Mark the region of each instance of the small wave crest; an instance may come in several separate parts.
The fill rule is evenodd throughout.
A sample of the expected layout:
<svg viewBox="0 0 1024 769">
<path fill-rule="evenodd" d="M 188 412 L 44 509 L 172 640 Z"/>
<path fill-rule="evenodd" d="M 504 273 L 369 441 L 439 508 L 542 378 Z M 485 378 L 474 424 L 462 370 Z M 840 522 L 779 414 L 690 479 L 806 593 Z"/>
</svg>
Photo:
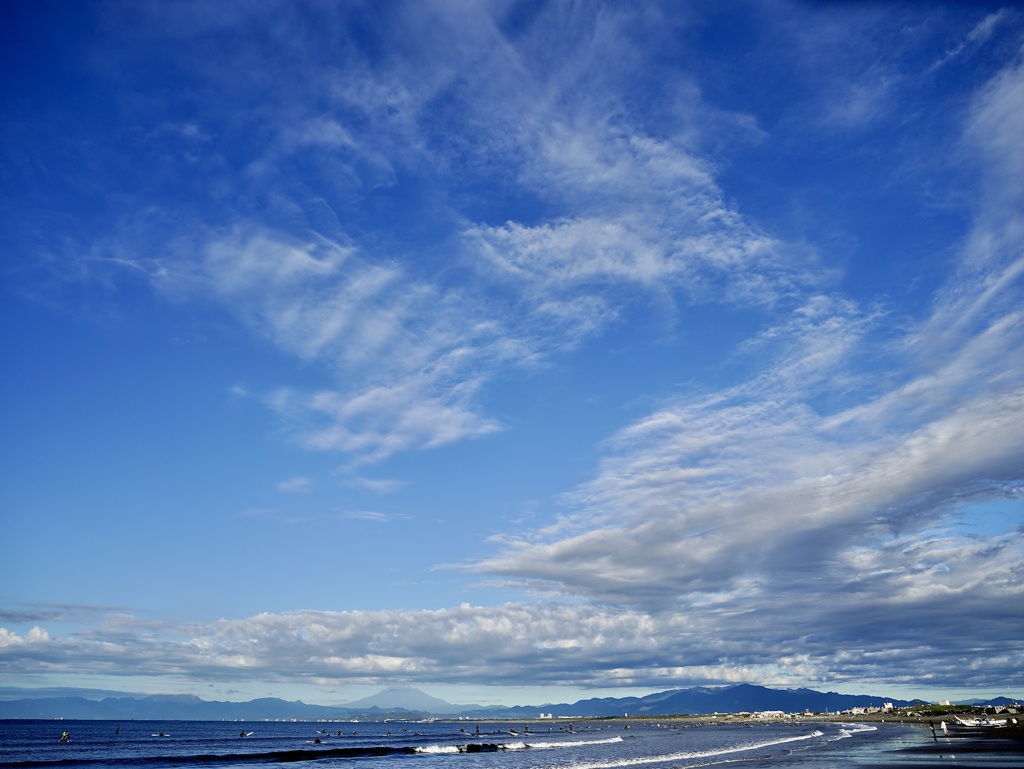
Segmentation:
<svg viewBox="0 0 1024 769">
<path fill-rule="evenodd" d="M 838 725 L 840 729 L 835 733 L 826 737 L 826 741 L 833 742 L 850 738 L 860 733 L 876 731 L 878 727 L 868 724 L 843 723 Z"/>
<path fill-rule="evenodd" d="M 532 742 L 528 743 L 528 747 L 536 749 L 577 748 L 581 746 L 586 746 L 608 744 L 618 743 L 623 741 L 623 737 L 617 736 L 611 738 L 595 740 L 580 740 L 549 742 Z"/>
<path fill-rule="evenodd" d="M 870 724 L 845 723 L 841 725 L 845 730 L 851 733 L 877 731 L 877 726 Z"/>
<path fill-rule="evenodd" d="M 859 733 L 876 731 L 878 727 L 868 724 L 856 724 L 849 723 L 841 725 L 838 733 L 834 739 L 844 739 L 852 737 Z"/>
<path fill-rule="evenodd" d="M 623 767 L 639 766 L 650 764 L 699 759 L 714 759 L 750 751 L 763 749 L 790 743 L 796 743 L 814 739 L 823 735 L 818 730 L 807 734 L 743 744 L 705 751 L 683 752 L 621 759 L 615 761 L 574 764 L 572 769 L 616 769 Z"/>
<path fill-rule="evenodd" d="M 418 754 L 450 754 L 462 752 L 465 752 L 464 749 L 456 745 L 428 745 L 414 748 L 414 752 Z"/>
</svg>

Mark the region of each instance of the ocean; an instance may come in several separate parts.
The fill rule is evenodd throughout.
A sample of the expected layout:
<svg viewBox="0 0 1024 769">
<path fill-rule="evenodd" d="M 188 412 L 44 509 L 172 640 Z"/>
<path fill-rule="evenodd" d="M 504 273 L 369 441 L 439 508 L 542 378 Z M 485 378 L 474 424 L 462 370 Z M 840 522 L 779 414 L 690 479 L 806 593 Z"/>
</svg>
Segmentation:
<svg viewBox="0 0 1024 769">
<path fill-rule="evenodd" d="M 148 767 L 217 767 L 221 769 L 261 766 L 379 769 L 678 769 L 723 766 L 763 769 L 954 767 L 961 769 L 1021 769 L 1024 765 L 1020 742 L 993 734 L 933 737 L 927 726 L 892 723 L 716 723 L 674 720 L 620 721 L 558 721 L 525 723 L 452 721 L 367 723 L 359 722 L 261 722 L 0 720 L 0 767 Z"/>
</svg>

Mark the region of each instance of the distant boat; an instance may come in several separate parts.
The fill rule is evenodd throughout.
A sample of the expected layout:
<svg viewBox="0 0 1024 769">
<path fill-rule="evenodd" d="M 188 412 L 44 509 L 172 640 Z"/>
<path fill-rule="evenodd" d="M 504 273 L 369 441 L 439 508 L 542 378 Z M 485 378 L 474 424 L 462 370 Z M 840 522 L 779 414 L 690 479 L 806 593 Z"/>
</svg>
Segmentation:
<svg viewBox="0 0 1024 769">
<path fill-rule="evenodd" d="M 964 720 L 954 716 L 954 719 L 959 726 L 971 728 L 997 728 L 1006 727 L 1007 723 L 1006 719 L 975 718 Z"/>
</svg>

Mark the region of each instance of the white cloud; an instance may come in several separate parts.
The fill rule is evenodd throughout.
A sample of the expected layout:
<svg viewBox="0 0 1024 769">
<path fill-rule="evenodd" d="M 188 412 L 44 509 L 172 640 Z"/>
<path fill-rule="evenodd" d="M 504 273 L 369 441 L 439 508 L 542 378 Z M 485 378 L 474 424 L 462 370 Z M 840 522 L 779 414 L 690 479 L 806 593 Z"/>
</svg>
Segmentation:
<svg viewBox="0 0 1024 769">
<path fill-rule="evenodd" d="M 146 35 L 183 42 L 272 19 L 285 87 L 266 93 L 249 75 L 264 52 L 246 36 L 224 48 L 229 65 L 210 67 L 197 55 L 184 79 L 206 86 L 195 95 L 207 107 L 186 133 L 204 137 L 204 199 L 179 211 L 134 210 L 122 219 L 119 232 L 94 250 L 149 277 L 160 292 L 225 307 L 257 336 L 321 375 L 321 386 L 294 386 L 287 378 L 262 396 L 304 447 L 348 453 L 356 465 L 494 433 L 502 424 L 485 406 L 488 383 L 518 366 L 530 366 L 594 337 L 648 302 L 711 302 L 762 307 L 795 299 L 830 277 L 814 271 L 799 254 L 747 223 L 716 186 L 714 165 L 698 156 L 702 115 L 713 115 L 713 131 L 751 119 L 702 105 L 698 88 L 677 74 L 663 86 L 671 99 L 671 121 L 635 118 L 631 88 L 650 79 L 628 13 L 606 10 L 578 30 L 562 8 L 543 9 L 528 35 L 508 40 L 493 9 L 453 9 L 444 4 L 400 9 L 386 44 L 401 52 L 371 62 L 357 45 L 341 45 L 321 62 L 305 46 L 324 42 L 285 36 L 298 12 L 289 7 L 232 11 L 216 20 L 197 7 L 179 8 L 164 22 L 142 13 Z M 470 191 L 484 179 L 502 199 L 526 201 L 532 215 L 495 225 Z M 304 9 L 343 37 L 347 8 Z M 552 31 L 542 19 L 575 32 L 571 51 L 552 50 L 543 41 Z M 272 100 L 260 111 L 234 110 L 206 90 L 246 99 Z M 408 245 L 401 235 L 436 219 L 426 240 Z M 373 192 L 391 188 L 401 176 L 405 181 L 396 201 Z M 411 211 L 400 204 L 405 194 L 422 197 Z M 620 64 L 612 71 L 603 65 L 612 52 Z M 425 45 L 427 39 L 450 39 L 450 46 Z M 607 87 L 577 87 L 596 77 Z M 134 67 L 119 67 L 130 82 Z"/>
<path fill-rule="evenodd" d="M 1019 592 L 1012 575 L 1022 561 L 1018 536 L 985 543 L 955 538 L 935 538 L 923 543 L 898 538 L 882 549 L 849 550 L 843 589 L 810 578 L 779 585 L 752 580 L 738 587 L 727 604 L 709 602 L 667 612 L 565 603 L 521 603 L 487 607 L 467 605 L 432 611 L 300 611 L 199 624 L 159 626 L 119 615 L 97 629 L 51 637 L 46 649 L 7 648 L 0 652 L 0 666 L 15 665 L 23 672 L 73 668 L 79 675 L 114 676 L 144 670 L 151 681 L 186 675 L 190 680 L 283 682 L 312 679 L 323 686 L 438 682 L 513 685 L 527 679 L 536 685 L 673 687 L 681 682 L 712 683 L 747 680 L 783 685 L 849 681 L 886 686 L 924 680 L 947 686 L 992 686 L 1013 671 L 1013 659 L 999 652 L 1015 638 Z M 949 632 L 949 616 L 971 617 L 987 627 L 985 640 Z M 937 664 L 940 658 L 983 654 L 989 665 L 967 668 Z M 873 637 L 870 655 L 862 647 L 866 636 Z"/>
<path fill-rule="evenodd" d="M 229 236 L 212 240 L 191 271 L 168 288 L 175 291 L 187 286 L 223 303 L 255 331 L 292 356 L 320 364 L 335 377 L 338 386 L 309 393 L 285 387 L 263 395 L 263 400 L 288 421 L 301 443 L 311 449 L 341 451 L 371 463 L 403 450 L 433 447 L 493 432 L 500 427 L 497 421 L 480 413 L 476 397 L 494 366 L 513 364 L 531 352 L 500 332 L 500 326 L 479 315 L 478 303 L 455 289 L 445 289 L 417 280 L 397 264 L 370 263 L 353 249 L 318 237 L 300 242 L 278 231 L 235 232 Z"/>
<path fill-rule="evenodd" d="M 1023 603 L 1020 532 L 971 535 L 958 529 L 960 510 L 972 502 L 1003 500 L 1017 512 L 1024 455 L 1024 358 L 1007 352 L 1024 349 L 1019 251 L 1024 238 L 1019 180 L 995 168 L 985 181 L 994 204 L 979 211 L 963 252 L 961 269 L 938 294 L 931 315 L 916 323 L 879 313 L 862 313 L 852 301 L 818 295 L 745 346 L 744 353 L 768 358 L 760 375 L 734 387 L 674 400 L 615 434 L 596 477 L 565 497 L 568 511 L 554 526 L 520 538 L 504 538 L 499 553 L 472 566 L 476 573 L 501 575 L 514 585 L 559 596 L 683 615 L 714 652 L 734 664 L 764 664 L 775 648 L 797 650 L 818 674 L 837 680 L 884 678 L 892 669 L 879 655 L 898 657 L 906 680 L 931 675 L 940 657 L 960 654 L 944 640 L 949 616 L 970 616 L 992 629 L 982 644 L 999 659 L 1000 644 L 1013 637 L 1013 617 Z M 996 77 L 978 100 L 968 130 L 979 147 L 1014 168 L 1018 153 L 995 116 L 1012 113 L 1023 77 L 1013 66 Z M 971 603 L 991 580 L 992 594 Z M 972 668 L 967 675 L 978 680 L 985 674 Z"/>
<path fill-rule="evenodd" d="M 832 278 L 826 271 L 816 271 L 801 249 L 789 249 L 753 228 L 725 204 L 709 174 L 677 146 L 638 136 L 623 138 L 608 128 L 586 126 L 585 149 L 577 147 L 569 156 L 575 167 L 566 169 L 566 155 L 555 150 L 543 161 L 551 177 L 544 180 L 563 210 L 581 213 L 531 224 L 511 220 L 499 226 L 478 224 L 464 230 L 464 246 L 478 269 L 498 286 L 507 287 L 516 297 L 522 331 L 536 339 L 533 348 L 545 350 L 557 339 L 562 346 L 572 346 L 595 337 L 653 299 L 668 305 L 711 302 L 743 307 L 763 307 L 796 300 L 809 289 Z"/>
<path fill-rule="evenodd" d="M 595 104 L 580 104 L 567 122 L 555 120 L 564 107 L 552 104 L 548 113 L 536 105 L 515 145 L 520 154 L 518 186 L 536 185 L 557 209 L 580 213 L 533 224 L 471 225 L 462 232 L 462 247 L 473 263 L 475 284 L 457 283 L 372 253 L 348 241 L 313 235 L 301 239 L 276 229 L 243 225 L 211 235 L 190 267 L 160 284 L 171 290 L 202 293 L 229 308 L 250 327 L 286 353 L 331 369 L 334 382 L 314 393 L 284 386 L 265 397 L 307 448 L 348 453 L 358 463 L 378 461 L 404 450 L 431 448 L 500 430 L 499 421 L 485 413 L 481 394 L 493 376 L 513 366 L 531 365 L 550 353 L 597 336 L 632 305 L 648 301 L 636 291 L 673 301 L 721 301 L 741 305 L 766 305 L 794 297 L 821 280 L 792 252 L 753 229 L 724 204 L 708 168 L 676 142 L 629 131 L 620 121 L 592 120 Z M 360 145 L 349 129 L 324 117 L 289 127 L 290 144 Z M 482 133 L 506 129 L 488 117 Z M 260 162 L 281 162 L 269 151 Z"/>
<path fill-rule="evenodd" d="M 767 589 L 777 589 L 798 574 L 817 569 L 832 573 L 829 563 L 848 549 L 875 545 L 893 532 L 912 531 L 949 513 L 951 500 L 988 499 L 1019 479 L 1024 442 L 1024 364 L 1004 352 L 1024 346 L 1024 327 L 1016 316 L 1003 319 L 934 368 L 918 370 L 908 382 L 850 408 L 823 414 L 808 403 L 847 376 L 841 367 L 860 343 L 864 321 L 815 313 L 812 324 L 782 327 L 794 346 L 776 367 L 746 385 L 670 405 L 621 431 L 609 444 L 613 451 L 596 478 L 567 498 L 576 510 L 559 528 L 539 535 L 556 537 L 549 541 L 514 541 L 501 555 L 478 564 L 474 570 L 521 578 L 534 586 L 564 594 L 666 607 L 687 604 L 721 592 L 724 600 L 734 601 L 733 587 L 749 577 L 766 580 Z"/>
<path fill-rule="evenodd" d="M 298 436 L 303 445 L 310 449 L 341 451 L 361 458 L 361 462 L 375 462 L 402 450 L 434 448 L 459 440 L 485 435 L 500 429 L 499 423 L 478 413 L 471 401 L 479 383 L 462 382 L 447 388 L 429 375 L 411 374 L 406 380 L 389 386 L 376 386 L 357 393 L 322 391 L 310 395 L 282 390 L 274 394 L 270 402 L 278 413 L 309 426 L 300 430 Z"/>
<path fill-rule="evenodd" d="M 32 628 L 23 636 L 18 634 L 3 627 L 0 627 L 0 649 L 11 647 L 22 647 L 33 644 L 41 644 L 50 640 L 48 632 L 37 626 Z"/>
<path fill-rule="evenodd" d="M 311 490 L 314 484 L 313 480 L 306 476 L 296 476 L 277 483 L 277 490 L 286 493 L 291 493 L 306 492 Z"/>
<path fill-rule="evenodd" d="M 376 493 L 389 493 L 401 489 L 405 484 L 403 481 L 391 478 L 372 478 L 363 476 L 355 475 L 345 471 L 342 475 L 341 483 L 346 486 L 353 488 L 362 489 Z"/>
<path fill-rule="evenodd" d="M 960 40 L 929 68 L 930 72 L 937 70 L 951 61 L 963 55 L 969 56 L 991 39 L 999 27 L 1010 21 L 1015 15 L 1014 11 L 1008 8 L 1002 8 L 997 11 L 986 16 L 979 22 Z"/>
<path fill-rule="evenodd" d="M 721 187 L 722 172 L 698 150 L 722 125 L 750 133 L 751 117 L 707 108 L 695 83 L 677 77 L 646 97 L 672 106 L 636 110 L 632 85 L 658 80 L 617 11 L 606 8 L 571 26 L 572 44 L 549 45 L 567 30 L 558 20 L 578 10 L 552 3 L 517 40 L 505 39 L 486 6 L 412 4 L 398 10 L 383 54 L 372 64 L 341 39 L 335 65 L 320 67 L 283 23 L 266 27 L 290 55 L 293 90 L 280 89 L 256 117 L 198 97 L 204 122 L 152 123 L 205 148 L 204 197 L 175 213 L 154 204 L 120 220 L 121 234 L 87 252 L 150 279 L 167 294 L 211 303 L 301 366 L 259 394 L 303 447 L 349 455 L 340 482 L 386 493 L 400 482 L 357 476 L 355 470 L 403 451 L 428 449 L 495 433 L 503 424 L 488 409 L 486 389 L 497 376 L 588 342 L 647 303 L 705 303 L 777 313 L 737 351 L 761 370 L 744 381 L 671 398 L 611 436 L 594 478 L 565 495 L 566 514 L 543 528 L 497 538 L 497 552 L 470 565 L 477 575 L 568 601 L 406 612 L 294 612 L 180 627 L 115 616 L 92 633 L 0 632 L 0 665 L 264 680 L 312 676 L 324 681 L 464 680 L 487 683 L 676 684 L 681 680 L 893 680 L 893 675 L 989 685 L 1015 670 L 1003 646 L 1019 633 L 1021 532 L 976 534 L 956 527 L 959 504 L 1013 497 L 1024 461 L 1024 320 L 1020 290 L 1024 273 L 1024 75 L 1019 63 L 998 74 L 971 101 L 962 152 L 983 171 L 975 216 L 957 273 L 936 296 L 929 318 L 908 320 L 835 294 L 835 275 L 749 221 Z M 860 128 L 885 115 L 904 83 L 882 66 L 862 70 L 866 24 L 845 25 L 832 18 L 825 35 L 806 35 L 805 68 L 842 53 L 843 62 L 824 69 L 814 106 L 834 125 Z M 264 96 L 246 77 L 261 52 L 244 37 L 225 67 L 191 56 L 210 92 Z M 195 5 L 173 11 L 168 33 L 183 42 L 262 13 L 253 6 L 216 16 Z M 949 631 L 949 617 L 968 618 L 987 629 L 983 649 Z M 981 45 L 1008 17 L 999 12 L 978 23 L 963 45 Z M 407 222 L 400 197 L 371 196 L 402 179 L 417 202 Z M 940 664 L 941 658 L 972 659 L 981 651 L 986 667 Z M 309 488 L 306 475 L 280 482 L 282 493 Z M 160 237 L 165 231 L 194 233 L 188 246 Z M 341 514 L 381 521 L 385 514 L 359 509 Z M 322 5 L 316 13 L 348 14 L 345 5 Z M 240 134 L 260 138 L 230 147 Z M 288 3 L 268 12 L 289 16 Z"/>
<path fill-rule="evenodd" d="M 573 131 L 562 125 L 554 133 L 558 142 L 571 146 L 544 148 L 529 162 L 544 169 L 546 194 L 559 200 L 562 209 L 581 213 L 535 224 L 511 221 L 499 226 L 477 225 L 466 230 L 467 246 L 495 266 L 497 279 L 517 282 L 527 299 L 546 308 L 560 301 L 577 302 L 577 293 L 614 306 L 637 287 L 649 292 L 676 294 L 686 301 L 723 301 L 741 304 L 769 304 L 822 280 L 810 272 L 797 251 L 786 254 L 783 245 L 758 232 L 726 205 L 708 170 L 676 144 L 639 135 L 622 135 L 622 127 L 581 122 L 584 126 Z M 538 171 L 524 170 L 527 179 Z"/>
<path fill-rule="evenodd" d="M 352 510 L 343 512 L 339 515 L 343 518 L 381 523 L 387 523 L 396 520 L 407 520 L 411 517 L 406 514 L 387 513 L 367 510 Z"/>
</svg>

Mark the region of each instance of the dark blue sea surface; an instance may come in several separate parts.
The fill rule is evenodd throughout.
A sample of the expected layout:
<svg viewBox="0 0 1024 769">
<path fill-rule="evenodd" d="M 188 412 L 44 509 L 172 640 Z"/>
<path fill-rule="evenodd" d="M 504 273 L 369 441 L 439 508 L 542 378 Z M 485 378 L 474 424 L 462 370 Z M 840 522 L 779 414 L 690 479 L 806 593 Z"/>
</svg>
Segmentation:
<svg viewBox="0 0 1024 769">
<path fill-rule="evenodd" d="M 367 769 L 679 769 L 728 765 L 753 769 L 807 769 L 825 767 L 970 767 L 980 769 L 1018 769 L 1024 765 L 1017 741 L 935 738 L 921 725 L 812 723 L 716 724 L 679 721 L 621 722 L 546 722 L 521 724 L 456 721 L 367 723 L 132 721 L 0 720 L 0 767 L 150 767 L 221 767 L 225 769 L 260 766 L 357 767 Z M 64 731 L 70 736 L 66 744 L 59 741 Z"/>
</svg>

